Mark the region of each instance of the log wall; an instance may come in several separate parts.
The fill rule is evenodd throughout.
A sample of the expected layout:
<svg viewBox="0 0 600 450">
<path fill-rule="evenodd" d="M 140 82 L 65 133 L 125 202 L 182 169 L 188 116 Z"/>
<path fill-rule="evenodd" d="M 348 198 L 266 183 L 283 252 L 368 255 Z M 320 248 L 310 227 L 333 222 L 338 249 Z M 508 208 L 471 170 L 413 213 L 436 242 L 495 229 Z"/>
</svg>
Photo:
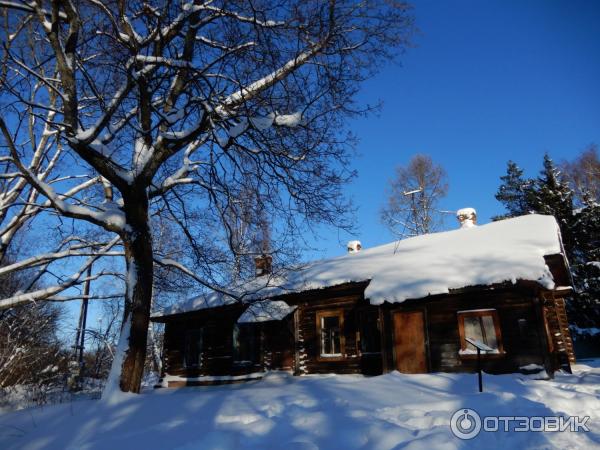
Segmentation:
<svg viewBox="0 0 600 450">
<path fill-rule="evenodd" d="M 252 325 L 257 327 L 257 343 L 260 347 L 260 358 L 253 364 L 234 362 L 233 343 L 233 328 L 244 308 L 240 305 L 233 306 L 206 310 L 181 315 L 165 321 L 165 330 L 163 364 L 163 374 L 175 375 L 187 378 L 193 378 L 205 376 L 237 376 L 269 370 L 292 370 L 294 365 L 293 352 L 293 326 L 291 317 L 286 320 Z M 186 367 L 184 359 L 186 331 L 198 328 L 203 328 L 203 342 L 200 367 Z"/>
<path fill-rule="evenodd" d="M 540 331 L 535 302 L 536 298 L 535 293 L 517 289 L 445 295 L 429 301 L 418 300 L 413 302 L 409 301 L 397 306 L 393 305 L 385 308 L 385 327 L 391 329 L 391 316 L 395 311 L 419 309 L 425 313 L 428 365 L 429 372 L 471 372 L 476 370 L 476 359 L 460 356 L 459 351 L 461 347 L 457 312 L 478 309 L 495 309 L 498 313 L 505 354 L 501 356 L 484 356 L 483 369 L 489 373 L 503 373 L 518 372 L 520 367 L 533 363 L 544 367 L 546 352 Z M 385 336 L 387 365 L 392 371 L 395 367 L 392 336 Z"/>
<path fill-rule="evenodd" d="M 474 372 L 477 360 L 459 355 L 460 344 L 457 311 L 492 308 L 497 310 L 505 353 L 501 356 L 485 356 L 483 368 L 487 373 L 507 373 L 520 371 L 521 367 L 533 364 L 544 366 L 550 373 L 560 367 L 551 356 L 552 346 L 558 341 L 552 337 L 556 327 L 561 328 L 561 342 L 567 342 L 565 337 L 564 312 L 559 300 L 551 302 L 540 300 L 539 288 L 528 285 L 521 285 L 491 289 L 473 289 L 397 304 L 385 304 L 380 307 L 371 306 L 364 298 L 364 290 L 368 283 L 351 283 L 346 285 L 280 297 L 289 304 L 297 306 L 296 311 L 284 320 L 260 324 L 261 359 L 252 365 L 238 365 L 233 360 L 232 329 L 244 306 L 236 305 L 184 314 L 166 319 L 164 362 L 165 373 L 187 377 L 206 375 L 239 375 L 274 369 L 290 370 L 297 374 L 330 373 L 375 375 L 396 369 L 392 317 L 395 311 L 421 310 L 424 314 L 427 361 L 427 372 Z M 317 316 L 319 311 L 338 310 L 343 314 L 343 335 L 344 347 L 340 358 L 325 358 L 320 356 Z M 360 343 L 360 315 L 366 308 L 378 312 L 382 352 L 362 354 Z M 184 367 L 185 330 L 200 327 L 205 329 L 204 348 L 201 367 L 193 369 Z M 548 325 L 544 319 L 546 315 L 551 320 Z"/>
</svg>

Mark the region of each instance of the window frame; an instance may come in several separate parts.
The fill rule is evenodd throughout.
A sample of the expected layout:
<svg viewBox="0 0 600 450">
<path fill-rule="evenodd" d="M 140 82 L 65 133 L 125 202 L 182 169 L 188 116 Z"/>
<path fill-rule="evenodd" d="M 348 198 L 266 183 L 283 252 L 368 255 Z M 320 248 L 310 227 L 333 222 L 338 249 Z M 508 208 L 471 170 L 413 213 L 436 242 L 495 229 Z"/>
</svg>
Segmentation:
<svg viewBox="0 0 600 450">
<path fill-rule="evenodd" d="M 457 311 L 457 316 L 460 341 L 460 346 L 459 357 L 462 359 L 477 359 L 477 353 L 470 354 L 460 353 L 467 350 L 467 344 L 465 337 L 465 332 L 464 323 L 466 317 L 480 317 L 487 316 L 492 317 L 497 343 L 497 353 L 481 353 L 481 358 L 497 358 L 504 357 L 506 353 L 503 346 L 503 342 L 498 311 L 490 308 L 490 309 L 471 310 L 461 311 Z"/>
<path fill-rule="evenodd" d="M 316 311 L 317 348 L 317 361 L 338 361 L 346 359 L 345 348 L 344 323 L 344 313 L 343 309 L 332 309 L 328 310 Z M 335 354 L 326 354 L 322 352 L 322 319 L 328 317 L 338 317 L 339 321 L 340 339 L 340 352 Z"/>
</svg>

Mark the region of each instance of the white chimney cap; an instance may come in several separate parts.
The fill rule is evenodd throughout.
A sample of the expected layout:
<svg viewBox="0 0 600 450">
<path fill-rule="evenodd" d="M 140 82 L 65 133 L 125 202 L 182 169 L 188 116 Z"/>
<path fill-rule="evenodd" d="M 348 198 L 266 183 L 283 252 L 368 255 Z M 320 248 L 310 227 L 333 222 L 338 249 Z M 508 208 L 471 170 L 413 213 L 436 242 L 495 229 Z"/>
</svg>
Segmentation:
<svg viewBox="0 0 600 450">
<path fill-rule="evenodd" d="M 352 240 L 347 243 L 347 249 L 348 253 L 354 253 L 359 252 L 362 248 L 361 242 L 357 240 Z"/>
<path fill-rule="evenodd" d="M 470 228 L 476 226 L 477 216 L 476 210 L 473 208 L 463 208 L 456 211 L 456 216 L 460 224 L 460 228 Z"/>
<path fill-rule="evenodd" d="M 456 212 L 456 216 L 458 217 L 461 216 L 465 216 L 470 217 L 468 216 L 476 215 L 476 210 L 473 208 L 467 207 L 469 208 L 464 208 L 460 209 Z"/>
</svg>

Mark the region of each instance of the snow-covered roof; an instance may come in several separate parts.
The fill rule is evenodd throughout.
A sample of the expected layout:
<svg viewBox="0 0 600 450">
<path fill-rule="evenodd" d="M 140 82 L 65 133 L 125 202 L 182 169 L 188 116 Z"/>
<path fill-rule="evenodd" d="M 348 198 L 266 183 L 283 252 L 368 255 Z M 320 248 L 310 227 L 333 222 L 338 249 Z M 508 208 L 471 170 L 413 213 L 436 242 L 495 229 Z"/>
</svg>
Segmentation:
<svg viewBox="0 0 600 450">
<path fill-rule="evenodd" d="M 561 253 L 559 229 L 554 217 L 533 214 L 473 227 L 419 236 L 330 259 L 314 262 L 275 278 L 259 277 L 234 290 L 248 300 L 263 299 L 301 291 L 330 287 L 350 282 L 370 281 L 365 291 L 365 297 L 375 306 L 385 302 L 398 303 L 410 299 L 417 299 L 433 295 L 447 293 L 451 290 L 470 286 L 489 285 L 520 280 L 534 281 L 549 289 L 554 288 L 554 281 L 543 256 Z M 214 292 L 175 305 L 154 315 L 159 316 L 175 314 L 234 303 L 234 298 Z"/>
<path fill-rule="evenodd" d="M 296 306 L 289 306 L 285 301 L 266 300 L 251 303 L 250 305 L 242 314 L 238 319 L 236 323 L 252 323 L 283 320 L 283 319 L 296 309 Z"/>
</svg>

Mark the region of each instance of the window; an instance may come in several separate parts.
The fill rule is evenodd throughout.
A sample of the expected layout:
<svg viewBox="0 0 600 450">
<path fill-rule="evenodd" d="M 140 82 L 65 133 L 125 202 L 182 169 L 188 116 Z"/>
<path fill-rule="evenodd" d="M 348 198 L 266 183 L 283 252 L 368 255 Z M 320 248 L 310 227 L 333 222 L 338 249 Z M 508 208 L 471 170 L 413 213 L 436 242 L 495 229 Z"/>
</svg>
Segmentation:
<svg viewBox="0 0 600 450">
<path fill-rule="evenodd" d="M 234 361 L 238 364 L 251 364 L 259 361 L 259 357 L 258 328 L 252 324 L 235 324 L 233 328 L 233 347 Z"/>
<path fill-rule="evenodd" d="M 461 342 L 461 349 L 459 353 L 462 356 L 472 356 L 477 354 L 477 348 L 468 342 L 466 338 L 481 342 L 494 350 L 485 353 L 486 356 L 495 355 L 501 355 L 504 353 L 503 348 L 498 315 L 496 309 L 486 309 L 484 310 L 458 311 L 458 317 L 459 331 Z"/>
<path fill-rule="evenodd" d="M 368 309 L 362 311 L 359 316 L 360 324 L 360 345 L 362 354 L 380 353 L 381 349 L 381 335 L 379 327 L 379 311 L 376 309 Z"/>
<path fill-rule="evenodd" d="M 343 312 L 340 310 L 336 310 L 332 311 L 317 312 L 317 333 L 319 337 L 320 357 L 325 358 L 339 358 L 343 357 L 344 346 L 343 331 Z"/>
<path fill-rule="evenodd" d="M 197 329 L 190 329 L 186 331 L 185 338 L 184 363 L 185 367 L 200 367 L 202 362 L 203 331 L 203 328 Z"/>
</svg>

